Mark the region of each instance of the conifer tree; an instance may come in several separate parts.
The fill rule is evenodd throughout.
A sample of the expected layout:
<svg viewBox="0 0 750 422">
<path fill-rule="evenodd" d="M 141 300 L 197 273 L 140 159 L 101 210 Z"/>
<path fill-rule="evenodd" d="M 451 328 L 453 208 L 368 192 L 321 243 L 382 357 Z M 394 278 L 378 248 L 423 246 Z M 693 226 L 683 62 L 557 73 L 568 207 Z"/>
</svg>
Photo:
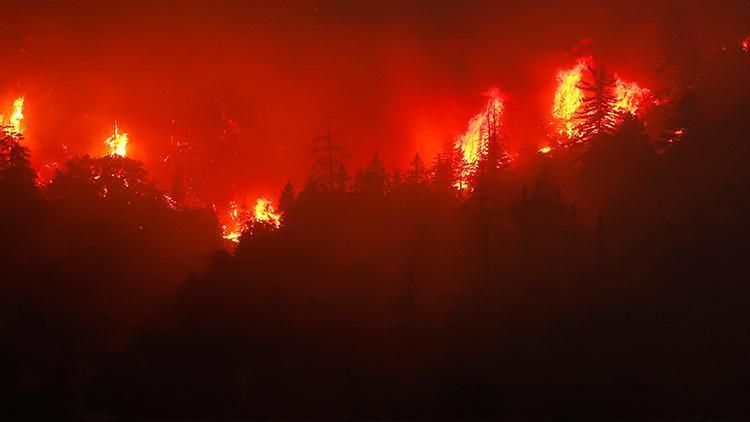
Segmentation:
<svg viewBox="0 0 750 422">
<path fill-rule="evenodd" d="M 588 66 L 589 79 L 579 83 L 578 88 L 586 93 L 582 106 L 575 116 L 580 122 L 576 128 L 582 140 L 588 140 L 596 136 L 613 133 L 620 115 L 615 106 L 617 99 L 615 93 L 616 78 L 602 65 L 597 66 Z"/>
</svg>

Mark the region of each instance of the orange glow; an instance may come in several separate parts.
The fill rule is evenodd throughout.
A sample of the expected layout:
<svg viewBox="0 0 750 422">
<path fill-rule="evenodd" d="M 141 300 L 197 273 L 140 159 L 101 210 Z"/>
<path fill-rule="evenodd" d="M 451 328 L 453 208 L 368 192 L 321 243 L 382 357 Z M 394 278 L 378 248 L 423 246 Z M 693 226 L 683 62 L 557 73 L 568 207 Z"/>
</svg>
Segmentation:
<svg viewBox="0 0 750 422">
<path fill-rule="evenodd" d="M 465 180 L 472 171 L 472 167 L 477 163 L 481 154 L 484 145 L 482 145 L 482 129 L 491 114 L 500 117 L 504 110 L 504 105 L 502 96 L 500 92 L 497 88 L 493 88 L 482 94 L 488 98 L 484 111 L 474 116 L 469 122 L 467 131 L 457 139 L 455 146 L 460 148 L 463 154 L 463 158 L 467 165 L 465 170 L 461 176 Z"/>
<path fill-rule="evenodd" d="M 647 89 L 642 88 L 635 83 L 626 83 L 619 79 L 618 78 L 615 88 L 615 95 L 617 99 L 615 106 L 616 109 L 621 112 L 628 112 L 634 114 L 636 114 L 644 103 L 644 101 L 651 92 Z"/>
<path fill-rule="evenodd" d="M 539 154 L 540 153 L 543 154 L 547 154 L 551 152 L 552 151 L 552 147 L 548 146 L 544 146 L 538 149 Z"/>
<path fill-rule="evenodd" d="M 113 156 L 127 157 L 128 133 L 120 133 L 116 120 L 114 123 L 113 133 L 110 137 L 105 140 L 105 144 L 109 149 L 108 155 Z"/>
<path fill-rule="evenodd" d="M 750 34 L 743 39 L 743 40 L 741 44 L 742 50 L 746 52 L 750 52 Z"/>
<path fill-rule="evenodd" d="M 668 143 L 673 143 L 678 142 L 682 140 L 685 134 L 685 129 L 683 128 L 679 128 L 675 130 L 674 130 L 666 137 L 665 141 Z"/>
<path fill-rule="evenodd" d="M 253 218 L 255 222 L 261 222 L 270 224 L 277 228 L 281 227 L 281 213 L 275 210 L 275 209 L 269 200 L 262 198 L 258 198 L 254 207 L 254 213 Z"/>
<path fill-rule="evenodd" d="M 25 101 L 24 97 L 18 97 L 13 102 L 12 108 L 13 108 L 7 121 L 5 119 L 3 115 L 0 115 L 0 126 L 2 126 L 3 130 L 6 134 L 19 135 L 23 133 L 21 123 L 24 118 L 23 110 Z"/>
</svg>

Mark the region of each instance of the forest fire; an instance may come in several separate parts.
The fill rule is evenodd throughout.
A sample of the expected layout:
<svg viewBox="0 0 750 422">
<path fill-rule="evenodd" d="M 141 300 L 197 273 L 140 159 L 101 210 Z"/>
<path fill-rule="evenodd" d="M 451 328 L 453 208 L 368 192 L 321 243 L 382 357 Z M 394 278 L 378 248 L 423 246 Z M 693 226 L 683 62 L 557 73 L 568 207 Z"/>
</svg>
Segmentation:
<svg viewBox="0 0 750 422">
<path fill-rule="evenodd" d="M 0 125 L 6 134 L 19 135 L 23 133 L 21 123 L 24 118 L 23 110 L 25 101 L 24 97 L 18 97 L 13 101 L 12 110 L 6 122 L 5 115 L 0 115 Z"/>
<path fill-rule="evenodd" d="M 650 93 L 649 89 L 642 88 L 635 83 L 629 83 L 618 79 L 616 83 L 614 94 L 617 99 L 615 106 L 620 112 L 625 112 L 633 114 L 638 114 L 639 110 L 646 104 L 646 100 Z"/>
<path fill-rule="evenodd" d="M 254 207 L 254 211 L 253 218 L 254 222 L 266 223 L 278 229 L 281 225 L 281 214 L 277 212 L 269 200 L 262 198 L 258 198 Z"/>
<path fill-rule="evenodd" d="M 581 136 L 578 129 L 580 122 L 580 114 L 586 100 L 586 94 L 581 87 L 585 80 L 589 77 L 594 65 L 593 59 L 589 56 L 580 58 L 573 68 L 560 71 L 557 76 L 558 84 L 554 98 L 552 114 L 557 128 L 556 132 L 569 140 L 574 140 Z M 637 114 L 641 113 L 651 93 L 648 89 L 640 87 L 637 83 L 624 81 L 616 77 L 612 89 L 612 94 L 615 98 L 614 107 L 617 112 Z"/>
<path fill-rule="evenodd" d="M 223 238 L 230 241 L 237 243 L 241 235 L 244 230 L 247 219 L 247 212 L 241 211 L 236 201 L 231 201 L 228 213 L 227 211 L 228 221 L 222 225 Z"/>
<path fill-rule="evenodd" d="M 585 57 L 580 59 L 574 68 L 567 70 L 560 71 L 557 76 L 558 82 L 558 87 L 555 93 L 552 116 L 563 124 L 558 133 L 565 134 L 569 139 L 575 136 L 575 125 L 574 116 L 583 103 L 584 94 L 578 86 L 583 77 L 583 71 L 590 62 L 590 58 Z"/>
<path fill-rule="evenodd" d="M 467 165 L 461 175 L 461 178 L 465 180 L 469 176 L 477 162 L 480 158 L 483 150 L 486 146 L 482 144 L 486 141 L 483 131 L 488 122 L 492 117 L 499 118 L 502 114 L 504 110 L 504 104 L 502 95 L 498 88 L 493 88 L 482 94 L 488 98 L 484 110 L 472 118 L 469 122 L 467 131 L 457 140 L 455 146 L 459 148 L 462 152 L 463 159 Z M 494 124 L 501 124 L 499 121 Z"/>
<path fill-rule="evenodd" d="M 229 210 L 226 214 L 226 221 L 222 226 L 223 238 L 232 242 L 238 243 L 244 231 L 251 225 L 258 223 L 266 225 L 274 229 L 280 228 L 282 222 L 282 214 L 278 212 L 270 201 L 264 198 L 258 198 L 251 211 L 245 206 L 241 206 L 235 201 L 230 202 Z"/>
<path fill-rule="evenodd" d="M 109 148 L 108 155 L 112 156 L 127 157 L 128 133 L 120 133 L 116 120 L 113 127 L 113 133 L 110 137 L 105 140 L 105 145 Z"/>
<path fill-rule="evenodd" d="M 0 313 L 2 413 L 10 420 L 690 420 L 750 420 L 743 380 L 749 371 L 750 266 L 745 265 L 750 244 L 750 29 L 748 0 L 709 3 L 696 0 L 543 2 L 469 1 L 231 1 L 127 2 L 5 1 L 0 80 Z"/>
</svg>

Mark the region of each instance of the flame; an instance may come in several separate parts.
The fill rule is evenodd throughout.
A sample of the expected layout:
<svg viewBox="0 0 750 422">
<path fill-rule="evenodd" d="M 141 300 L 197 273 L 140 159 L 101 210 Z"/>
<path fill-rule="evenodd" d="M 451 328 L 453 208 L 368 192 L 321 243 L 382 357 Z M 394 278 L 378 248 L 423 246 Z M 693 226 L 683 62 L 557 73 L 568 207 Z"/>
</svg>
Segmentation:
<svg viewBox="0 0 750 422">
<path fill-rule="evenodd" d="M 227 223 L 222 225 L 223 238 L 231 241 L 237 243 L 245 227 L 245 222 L 240 211 L 238 204 L 233 200 L 230 204 L 230 208 L 227 214 L 228 215 L 228 219 Z"/>
<path fill-rule="evenodd" d="M 552 151 L 552 147 L 550 146 L 544 146 L 538 149 L 539 154 L 540 153 L 543 154 L 547 154 L 551 152 Z"/>
<path fill-rule="evenodd" d="M 25 101 L 24 97 L 18 97 L 13 102 L 13 110 L 7 122 L 5 120 L 3 115 L 0 115 L 0 125 L 5 133 L 18 135 L 22 134 L 23 130 L 21 126 L 21 122 L 24 118 L 23 110 Z"/>
<path fill-rule="evenodd" d="M 469 122 L 467 131 L 457 139 L 455 146 L 460 148 L 463 154 L 463 158 L 467 165 L 462 175 L 462 179 L 466 179 L 471 171 L 471 167 L 478 161 L 483 147 L 482 142 L 482 128 L 491 112 L 500 117 L 504 110 L 504 105 L 502 95 L 497 88 L 493 88 L 482 94 L 488 98 L 484 111 L 474 116 Z M 460 182 L 456 185 L 462 185 Z"/>
<path fill-rule="evenodd" d="M 241 206 L 235 201 L 230 202 L 229 209 L 222 225 L 223 238 L 233 242 L 238 243 L 242 234 L 248 227 L 248 221 L 252 224 L 259 222 L 269 225 L 276 229 L 280 227 L 282 223 L 282 214 L 276 210 L 270 201 L 264 198 L 258 198 L 252 210 L 250 210 L 245 206 Z"/>
<path fill-rule="evenodd" d="M 127 155 L 128 133 L 120 133 L 118 126 L 115 120 L 113 130 L 113 135 L 105 140 L 105 144 L 109 149 L 108 155 L 113 156 L 126 157 Z"/>
<path fill-rule="evenodd" d="M 642 88 L 635 83 L 628 83 L 618 79 L 615 88 L 615 95 L 617 99 L 615 106 L 616 109 L 621 112 L 628 112 L 636 115 L 640 108 L 645 104 L 645 100 L 650 93 L 649 89 Z"/>
<path fill-rule="evenodd" d="M 579 85 L 583 79 L 587 67 L 593 64 L 593 59 L 589 57 L 581 57 L 573 68 L 559 71 L 557 78 L 558 84 L 555 94 L 552 113 L 558 133 L 570 139 L 576 138 L 578 134 L 576 128 L 580 122 L 576 117 L 582 106 L 586 95 Z M 637 84 L 617 78 L 615 83 L 614 94 L 616 101 L 614 106 L 617 111 L 637 114 L 642 111 L 647 104 L 651 94 L 650 90 L 641 87 Z"/>
<path fill-rule="evenodd" d="M 745 37 L 741 43 L 742 50 L 745 52 L 750 52 L 750 35 L 749 35 Z"/>
<path fill-rule="evenodd" d="M 575 136 L 575 126 L 574 117 L 576 113 L 583 104 L 584 94 L 578 86 L 583 77 L 583 71 L 591 60 L 587 57 L 582 57 L 573 69 L 559 71 L 558 76 L 558 87 L 555 93 L 552 115 L 556 119 L 563 123 L 563 128 L 559 130 L 561 134 L 565 134 L 569 137 Z"/>
<path fill-rule="evenodd" d="M 254 222 L 262 222 L 272 224 L 275 228 L 279 228 L 281 225 L 281 213 L 277 212 L 271 203 L 271 202 L 266 199 L 262 198 L 258 198 L 255 205 L 254 210 Z"/>
</svg>

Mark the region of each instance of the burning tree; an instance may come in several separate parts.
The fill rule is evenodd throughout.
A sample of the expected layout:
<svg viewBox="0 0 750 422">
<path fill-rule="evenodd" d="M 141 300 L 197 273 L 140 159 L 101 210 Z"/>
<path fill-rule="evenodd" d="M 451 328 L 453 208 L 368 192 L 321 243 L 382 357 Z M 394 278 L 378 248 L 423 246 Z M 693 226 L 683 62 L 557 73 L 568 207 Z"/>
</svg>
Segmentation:
<svg viewBox="0 0 750 422">
<path fill-rule="evenodd" d="M 575 118 L 580 120 L 576 127 L 576 132 L 581 139 L 587 140 L 599 135 L 612 133 L 622 115 L 618 108 L 618 104 L 621 100 L 616 93 L 618 79 L 602 65 L 594 66 L 588 65 L 587 69 L 590 75 L 590 81 L 584 80 L 578 83 L 577 87 L 585 93 L 580 107 L 575 114 Z"/>
<path fill-rule="evenodd" d="M 637 83 L 625 81 L 608 72 L 604 67 L 595 65 L 592 57 L 581 57 L 573 68 L 562 70 L 557 74 L 558 86 L 555 94 L 552 112 L 554 132 L 551 137 L 560 145 L 585 141 L 597 134 L 611 132 L 625 114 L 640 115 L 647 108 L 651 94 L 650 90 L 640 87 Z M 548 145 L 538 150 L 544 154 L 551 152 L 553 147 Z"/>
<path fill-rule="evenodd" d="M 455 146 L 461 150 L 464 162 L 459 180 L 455 186 L 460 189 L 467 188 L 469 179 L 475 179 L 477 173 L 482 173 L 486 171 L 488 162 L 492 166 L 498 167 L 502 164 L 510 161 L 502 139 L 500 129 L 502 124 L 501 117 L 504 110 L 503 98 L 498 88 L 493 88 L 483 94 L 488 98 L 484 111 L 472 118 L 466 133 L 458 139 Z"/>
<path fill-rule="evenodd" d="M 238 244 L 245 233 L 254 233 L 259 230 L 268 231 L 280 228 L 282 223 L 282 213 L 276 209 L 270 201 L 264 198 L 258 198 L 252 208 L 249 208 L 246 203 L 239 204 L 235 201 L 231 202 L 227 213 L 227 217 L 221 227 L 223 234 L 222 238 Z"/>
<path fill-rule="evenodd" d="M 510 155 L 507 150 L 507 146 L 503 135 L 501 131 L 501 121 L 502 107 L 488 106 L 486 110 L 480 126 L 478 130 L 478 151 L 471 174 L 471 184 L 474 189 L 485 189 L 487 185 L 496 182 L 499 175 L 499 170 L 510 162 Z"/>
<path fill-rule="evenodd" d="M 109 155 L 112 156 L 127 157 L 127 147 L 129 140 L 128 134 L 120 131 L 116 121 L 115 120 L 113 127 L 113 133 L 110 137 L 105 140 L 105 145 L 107 146 Z"/>
<path fill-rule="evenodd" d="M 11 136 L 19 137 L 22 133 L 21 123 L 24 118 L 23 110 L 25 101 L 23 97 L 18 97 L 13 102 L 12 107 L 12 111 L 7 119 L 6 119 L 4 115 L 0 114 L 0 131 L 5 134 Z"/>
</svg>

